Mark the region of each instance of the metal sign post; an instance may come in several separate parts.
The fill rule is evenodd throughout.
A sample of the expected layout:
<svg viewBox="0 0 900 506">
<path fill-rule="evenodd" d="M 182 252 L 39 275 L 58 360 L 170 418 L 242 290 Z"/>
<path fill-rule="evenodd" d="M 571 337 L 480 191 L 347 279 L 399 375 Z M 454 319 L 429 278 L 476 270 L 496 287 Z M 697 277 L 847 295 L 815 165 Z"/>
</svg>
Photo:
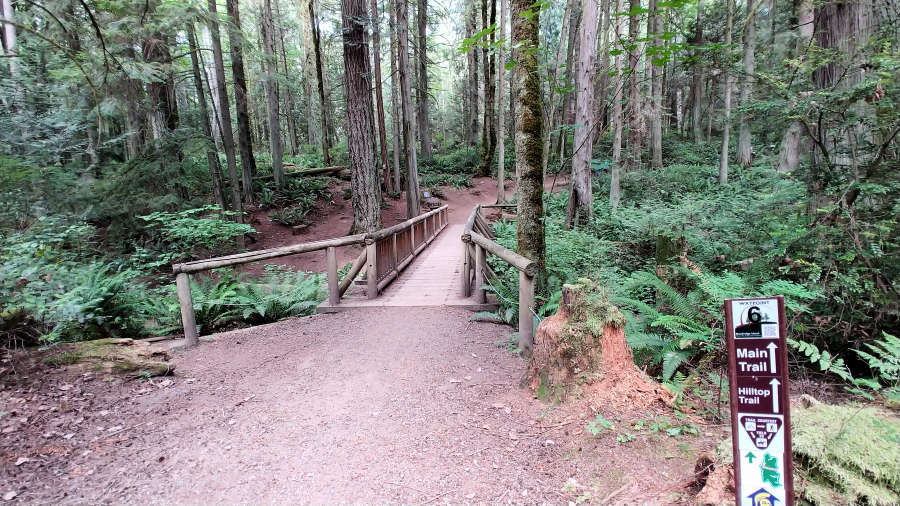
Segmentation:
<svg viewBox="0 0 900 506">
<path fill-rule="evenodd" d="M 792 460 L 787 365 L 786 321 L 783 296 L 772 297 L 748 299 L 729 299 L 725 301 L 726 329 L 729 358 L 729 377 L 736 500 L 738 506 L 793 506 Z"/>
</svg>

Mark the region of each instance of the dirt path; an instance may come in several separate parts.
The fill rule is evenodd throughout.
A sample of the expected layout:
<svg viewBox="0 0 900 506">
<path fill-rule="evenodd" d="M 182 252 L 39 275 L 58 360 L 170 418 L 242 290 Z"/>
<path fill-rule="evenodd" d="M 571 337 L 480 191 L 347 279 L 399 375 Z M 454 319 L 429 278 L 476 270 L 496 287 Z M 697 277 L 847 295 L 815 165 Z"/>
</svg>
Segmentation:
<svg viewBox="0 0 900 506">
<path fill-rule="evenodd" d="M 23 503 L 133 503 L 146 504 L 223 503 L 452 502 L 564 503 L 588 492 L 595 501 L 617 490 L 616 501 L 631 499 L 669 502 L 692 472 L 693 452 L 670 439 L 638 441 L 618 446 L 613 438 L 590 438 L 584 430 L 584 420 L 538 401 L 518 383 L 524 363 L 497 343 L 505 339 L 508 327 L 469 322 L 467 311 L 435 308 L 375 308 L 334 315 L 321 315 L 217 335 L 211 341 L 177 356 L 175 378 L 108 383 L 98 378 L 70 378 L 58 371 L 4 389 L 0 409 L 13 412 L 3 422 L 0 492 L 15 490 Z"/>
</svg>

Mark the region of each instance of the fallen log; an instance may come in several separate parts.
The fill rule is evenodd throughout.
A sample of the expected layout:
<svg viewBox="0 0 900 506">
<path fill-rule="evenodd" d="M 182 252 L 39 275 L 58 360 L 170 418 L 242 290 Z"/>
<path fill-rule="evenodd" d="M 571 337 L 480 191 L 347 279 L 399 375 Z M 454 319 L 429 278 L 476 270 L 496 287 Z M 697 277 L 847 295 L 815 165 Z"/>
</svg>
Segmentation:
<svg viewBox="0 0 900 506">
<path fill-rule="evenodd" d="M 347 166 L 333 166 L 329 167 L 320 167 L 302 168 L 284 172 L 284 177 L 301 176 L 312 176 L 326 174 L 340 175 L 342 171 L 348 170 Z M 252 179 L 257 180 L 269 180 L 275 177 L 271 174 L 257 175 Z M 286 167 L 298 167 L 296 164 L 285 164 Z"/>
</svg>

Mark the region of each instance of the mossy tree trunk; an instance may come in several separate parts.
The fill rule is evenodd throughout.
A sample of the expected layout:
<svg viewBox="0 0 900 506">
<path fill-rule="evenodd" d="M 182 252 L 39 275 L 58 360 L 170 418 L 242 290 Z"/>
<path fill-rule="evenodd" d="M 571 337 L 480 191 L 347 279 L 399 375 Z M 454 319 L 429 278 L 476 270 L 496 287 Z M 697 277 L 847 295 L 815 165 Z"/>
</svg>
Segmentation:
<svg viewBox="0 0 900 506">
<path fill-rule="evenodd" d="M 545 277 L 545 237 L 543 199 L 542 143 L 543 133 L 542 108 L 537 56 L 539 36 L 539 12 L 532 8 L 533 3 L 529 0 L 512 0 L 511 5 L 512 33 L 513 87 L 516 97 L 516 123 L 515 140 L 516 168 L 519 175 L 518 187 L 519 193 L 517 227 L 517 252 L 537 263 L 538 267 L 536 281 L 539 292 Z"/>
</svg>

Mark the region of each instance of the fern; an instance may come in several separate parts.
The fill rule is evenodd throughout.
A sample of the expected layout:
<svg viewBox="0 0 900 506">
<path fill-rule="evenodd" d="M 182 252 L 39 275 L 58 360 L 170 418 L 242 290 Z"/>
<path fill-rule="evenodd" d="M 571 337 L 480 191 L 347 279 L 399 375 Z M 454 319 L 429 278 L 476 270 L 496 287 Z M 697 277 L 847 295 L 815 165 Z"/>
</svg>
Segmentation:
<svg viewBox="0 0 900 506">
<path fill-rule="evenodd" d="M 873 343 L 864 343 L 871 353 L 861 350 L 854 350 L 858 355 L 866 361 L 868 365 L 876 374 L 878 379 L 884 384 L 895 387 L 900 386 L 900 339 L 888 333 L 882 332 L 882 339 Z"/>
</svg>

